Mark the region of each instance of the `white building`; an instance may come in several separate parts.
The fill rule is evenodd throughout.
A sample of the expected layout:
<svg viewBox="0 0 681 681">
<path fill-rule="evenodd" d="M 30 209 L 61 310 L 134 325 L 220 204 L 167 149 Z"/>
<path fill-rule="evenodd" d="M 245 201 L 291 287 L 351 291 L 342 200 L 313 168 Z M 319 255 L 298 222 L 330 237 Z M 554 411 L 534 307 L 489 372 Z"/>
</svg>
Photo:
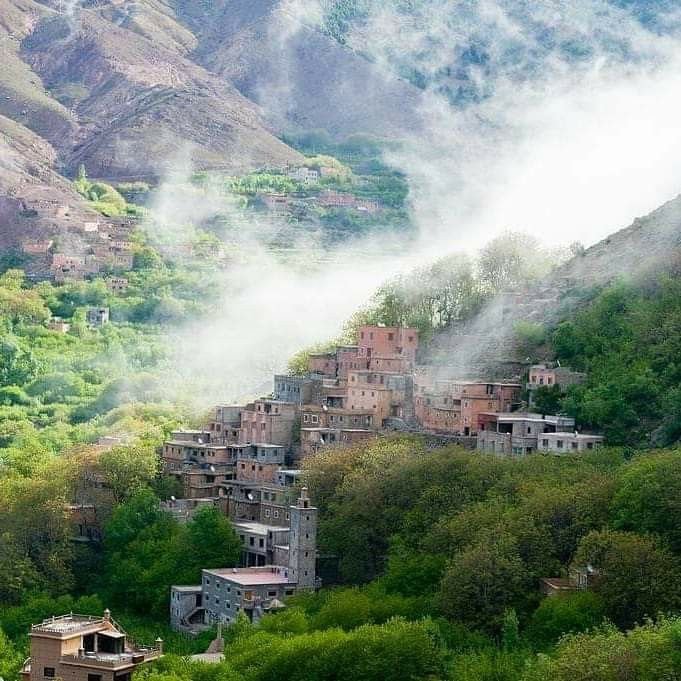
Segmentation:
<svg viewBox="0 0 681 681">
<path fill-rule="evenodd" d="M 544 433 L 539 436 L 538 446 L 538 450 L 542 452 L 548 452 L 560 454 L 566 454 L 594 450 L 601 446 L 604 441 L 604 437 L 599 435 L 585 434 L 574 432 L 557 432 L 553 433 Z"/>
</svg>

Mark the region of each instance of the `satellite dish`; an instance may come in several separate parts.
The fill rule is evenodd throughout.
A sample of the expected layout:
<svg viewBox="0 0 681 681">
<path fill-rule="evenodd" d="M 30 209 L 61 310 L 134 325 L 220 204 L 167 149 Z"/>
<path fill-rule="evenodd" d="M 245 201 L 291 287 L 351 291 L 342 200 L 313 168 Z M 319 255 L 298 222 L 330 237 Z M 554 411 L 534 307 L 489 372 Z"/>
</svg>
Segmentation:
<svg viewBox="0 0 681 681">
<path fill-rule="evenodd" d="M 210 471 L 213 472 L 215 472 L 215 469 L 214 465 L 211 465 L 210 467 Z"/>
<path fill-rule="evenodd" d="M 198 438 L 197 442 L 199 443 L 197 444 L 203 444 L 203 440 L 202 438 Z"/>
<path fill-rule="evenodd" d="M 324 411 L 328 411 L 328 407 L 325 403 L 323 406 L 322 404 L 322 408 Z"/>
<path fill-rule="evenodd" d="M 254 497 L 252 493 L 250 491 L 247 495 L 248 500 L 253 501 L 254 499 Z"/>
<path fill-rule="evenodd" d="M 173 503 L 174 502 L 176 501 L 176 497 L 175 496 L 171 496 L 170 499 Z"/>
</svg>

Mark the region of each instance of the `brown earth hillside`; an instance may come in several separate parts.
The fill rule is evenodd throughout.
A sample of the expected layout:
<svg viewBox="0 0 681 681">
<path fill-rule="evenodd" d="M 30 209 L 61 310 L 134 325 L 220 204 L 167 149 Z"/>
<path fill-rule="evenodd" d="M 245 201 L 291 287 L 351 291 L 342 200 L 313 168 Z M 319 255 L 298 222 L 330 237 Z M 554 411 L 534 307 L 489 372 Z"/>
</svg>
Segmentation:
<svg viewBox="0 0 681 681">
<path fill-rule="evenodd" d="M 35 188 L 39 180 L 27 169 L 39 167 L 24 143 L 28 130 L 34 134 L 31 145 L 49 150 L 41 155 L 39 181 L 47 192 L 72 192 L 59 176 L 72 177 L 82 163 L 90 176 L 106 179 L 154 179 L 173 169 L 220 169 L 237 174 L 258 168 L 300 162 L 302 156 L 279 140 L 277 134 L 293 128 L 324 128 L 335 134 L 368 133 L 393 136 L 418 127 L 419 91 L 403 81 L 386 79 L 368 60 L 337 43 L 312 24 L 291 14 L 282 0 L 0 0 L 0 116 L 4 116 L 2 141 L 6 163 L 20 169 L 21 183 L 13 174 L 3 178 L 0 187 L 5 234 L 15 225 L 21 231 L 30 221 L 23 209 L 15 210 L 17 185 Z"/>
</svg>

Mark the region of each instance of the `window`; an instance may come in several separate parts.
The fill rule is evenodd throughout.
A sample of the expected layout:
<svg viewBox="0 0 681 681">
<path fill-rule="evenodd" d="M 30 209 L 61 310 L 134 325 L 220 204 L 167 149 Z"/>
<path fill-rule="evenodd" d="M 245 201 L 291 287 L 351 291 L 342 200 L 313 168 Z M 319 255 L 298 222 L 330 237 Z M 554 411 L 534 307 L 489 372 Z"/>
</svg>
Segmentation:
<svg viewBox="0 0 681 681">
<path fill-rule="evenodd" d="M 556 444 L 558 449 L 562 449 L 564 445 L 564 444 L 563 440 L 557 440 Z"/>
<path fill-rule="evenodd" d="M 577 450 L 578 448 L 578 444 L 577 442 L 573 442 L 571 443 L 571 447 L 573 450 Z"/>
<path fill-rule="evenodd" d="M 275 597 L 277 596 L 277 592 L 275 591 L 268 591 L 268 597 Z"/>
<path fill-rule="evenodd" d="M 278 518 L 279 516 L 279 512 L 278 510 L 274 510 L 273 514 L 274 518 Z"/>
<path fill-rule="evenodd" d="M 543 439 L 542 442 L 542 446 L 546 448 L 549 446 L 549 442 L 548 439 Z"/>
<path fill-rule="evenodd" d="M 394 333 L 389 333 L 388 335 L 388 339 L 389 341 L 393 341 L 394 339 Z"/>
<path fill-rule="evenodd" d="M 102 676 L 101 674 L 97 674 L 89 673 L 87 676 L 87 680 L 90 681 L 100 681 L 102 680 Z"/>
<path fill-rule="evenodd" d="M 47 678 L 54 678 L 55 676 L 55 668 L 49 667 L 45 667 L 44 669 L 43 676 Z"/>
<path fill-rule="evenodd" d="M 268 518 L 270 517 L 270 509 L 268 508 L 269 509 L 265 509 L 265 517 Z"/>
<path fill-rule="evenodd" d="M 265 539 L 261 538 L 259 540 L 259 546 L 260 548 L 264 548 L 264 540 Z"/>
</svg>

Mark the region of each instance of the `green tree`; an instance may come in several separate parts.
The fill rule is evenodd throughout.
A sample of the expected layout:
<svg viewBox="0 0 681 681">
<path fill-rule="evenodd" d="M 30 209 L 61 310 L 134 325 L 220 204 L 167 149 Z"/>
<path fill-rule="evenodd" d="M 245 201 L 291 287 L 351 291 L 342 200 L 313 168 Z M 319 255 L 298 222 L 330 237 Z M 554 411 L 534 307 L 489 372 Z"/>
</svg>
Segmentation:
<svg viewBox="0 0 681 681">
<path fill-rule="evenodd" d="M 607 617 L 620 626 L 626 627 L 658 614 L 677 610 L 681 605 L 681 566 L 678 559 L 657 543 L 654 539 L 630 533 L 606 530 L 591 532 L 581 540 L 574 561 L 577 567 L 591 566 L 597 574 L 593 589 L 602 599 Z"/>
<path fill-rule="evenodd" d="M 191 583 L 200 579 L 202 569 L 213 566 L 224 567 L 232 567 L 238 565 L 241 557 L 242 546 L 240 540 L 228 518 L 219 509 L 212 507 L 207 507 L 198 511 L 183 530 L 178 538 L 178 546 L 173 549 L 178 563 L 177 567 L 185 576 L 182 581 Z"/>
<path fill-rule="evenodd" d="M 532 397 L 532 407 L 534 411 L 543 414 L 556 414 L 560 412 L 562 408 L 562 399 L 563 395 L 559 385 L 553 385 L 551 386 L 541 386 L 534 390 Z"/>
<path fill-rule="evenodd" d="M 527 575 L 516 544 L 511 536 L 503 536 L 496 538 L 491 538 L 456 554 L 444 574 L 442 580 L 438 600 L 444 614 L 450 618 L 477 628 L 498 631 L 503 622 L 503 616 L 507 609 L 515 606 L 522 598 L 525 592 Z"/>
<path fill-rule="evenodd" d="M 658 623 L 649 623 L 626 633 L 619 631 L 614 626 L 605 626 L 593 632 L 567 636 L 558 645 L 554 655 L 540 655 L 521 677 L 523 681 L 643 681 L 656 681 L 660 679 L 677 679 L 681 671 L 681 664 L 678 653 L 678 639 L 681 628 L 679 620 L 663 620 Z"/>
<path fill-rule="evenodd" d="M 681 553 L 681 526 L 678 520 L 681 513 L 681 458 L 677 451 L 654 454 L 639 455 L 623 470 L 618 482 L 612 505 L 613 520 L 616 528 L 651 534 L 656 534 L 664 538 L 675 552 Z"/>
<path fill-rule="evenodd" d="M 99 459 L 98 464 L 117 503 L 119 503 L 139 491 L 150 485 L 157 476 L 159 471 L 159 461 L 152 445 L 137 444 L 117 447 L 102 453 Z"/>
<path fill-rule="evenodd" d="M 533 614 L 526 630 L 526 635 L 535 646 L 540 649 L 547 649 L 554 645 L 563 635 L 570 633 L 580 633 L 601 625 L 606 614 L 602 598 L 597 594 L 590 591 L 580 591 L 566 594 L 560 594 L 545 598 Z"/>
</svg>

